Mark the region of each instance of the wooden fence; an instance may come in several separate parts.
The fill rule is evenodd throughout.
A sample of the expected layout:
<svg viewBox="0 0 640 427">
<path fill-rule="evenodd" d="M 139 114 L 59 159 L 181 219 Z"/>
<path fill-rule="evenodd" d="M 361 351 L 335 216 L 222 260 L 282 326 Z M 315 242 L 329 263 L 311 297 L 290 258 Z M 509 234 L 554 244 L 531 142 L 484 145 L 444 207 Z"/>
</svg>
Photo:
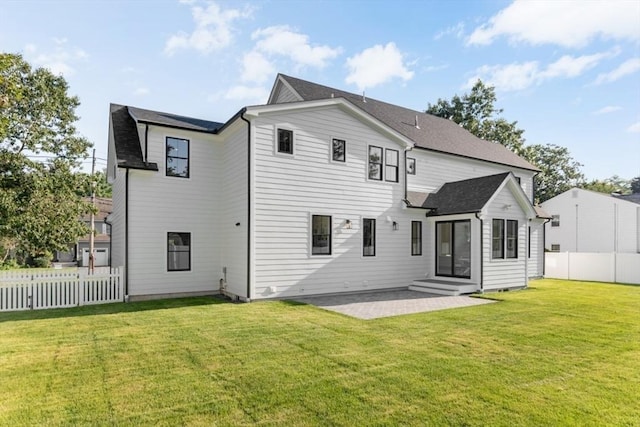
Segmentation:
<svg viewBox="0 0 640 427">
<path fill-rule="evenodd" d="M 0 271 L 0 311 L 7 311 L 58 308 L 107 303 L 120 302 L 124 301 L 123 282 L 123 268 L 96 268 L 93 274 L 88 274 L 87 269 L 26 269 L 6 271 Z"/>
</svg>

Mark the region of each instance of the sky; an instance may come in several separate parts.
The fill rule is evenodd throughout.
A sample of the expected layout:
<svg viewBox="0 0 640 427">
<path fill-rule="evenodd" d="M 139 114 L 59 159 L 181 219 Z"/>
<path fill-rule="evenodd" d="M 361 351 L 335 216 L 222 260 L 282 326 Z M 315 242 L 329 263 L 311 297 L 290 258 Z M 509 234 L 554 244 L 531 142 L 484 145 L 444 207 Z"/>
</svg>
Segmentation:
<svg viewBox="0 0 640 427">
<path fill-rule="evenodd" d="M 49 68 L 54 74 L 62 74 L 69 84 L 69 94 L 80 97 L 78 131 L 95 145 L 99 167 L 106 167 L 109 102 L 223 122 L 245 106 L 265 104 L 278 72 L 307 80 L 421 111 L 439 100 L 467 93 L 478 78 L 495 87 L 502 118 L 519 123 L 528 144 L 554 144 L 567 147 L 588 179 L 607 179 L 615 174 L 627 180 L 640 175 L 640 0 L 524 1 L 482 0 L 422 1 L 318 1 L 86 0 L 0 0 L 0 52 L 22 54 L 33 66 Z"/>
</svg>

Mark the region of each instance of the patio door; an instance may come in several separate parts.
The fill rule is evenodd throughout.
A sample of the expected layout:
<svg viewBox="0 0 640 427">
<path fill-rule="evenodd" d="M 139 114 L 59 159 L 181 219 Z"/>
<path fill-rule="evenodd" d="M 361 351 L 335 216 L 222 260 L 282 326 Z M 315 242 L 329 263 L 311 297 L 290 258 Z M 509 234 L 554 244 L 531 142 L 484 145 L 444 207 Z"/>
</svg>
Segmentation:
<svg viewBox="0 0 640 427">
<path fill-rule="evenodd" d="M 436 223 L 436 275 L 441 276 L 465 278 L 470 278 L 471 272 L 471 227 L 470 220 L 463 220 L 459 221 L 445 221 Z"/>
</svg>

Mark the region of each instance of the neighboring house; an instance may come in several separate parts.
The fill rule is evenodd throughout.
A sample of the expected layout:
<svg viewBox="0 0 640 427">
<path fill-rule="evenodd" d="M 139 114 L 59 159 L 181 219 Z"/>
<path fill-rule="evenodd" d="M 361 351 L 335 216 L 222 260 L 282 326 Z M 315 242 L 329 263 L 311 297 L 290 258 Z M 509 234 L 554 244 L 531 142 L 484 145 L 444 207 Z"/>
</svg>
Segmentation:
<svg viewBox="0 0 640 427">
<path fill-rule="evenodd" d="M 636 195 L 622 196 L 605 194 L 577 188 L 573 188 L 550 199 L 542 204 L 543 209 L 552 216 L 552 220 L 546 224 L 546 239 L 545 250 L 557 252 L 607 252 L 640 253 L 640 198 Z"/>
<path fill-rule="evenodd" d="M 95 262 L 94 266 L 110 266 L 110 226 L 107 222 L 107 218 L 112 209 L 112 199 L 96 197 L 96 206 L 98 210 L 94 217 L 94 226 L 95 230 L 94 241 Z M 57 251 L 55 261 L 59 263 L 72 263 L 81 266 L 88 266 L 89 258 L 90 235 L 85 235 L 79 239 L 75 245 L 66 252 Z M 81 219 L 88 226 L 90 226 L 90 216 L 87 215 Z"/>
<path fill-rule="evenodd" d="M 533 178 L 538 169 L 499 144 L 480 140 L 452 121 L 279 74 L 266 105 L 245 107 L 224 124 L 114 104 L 110 106 L 108 177 L 113 186 L 112 266 L 125 266 L 125 293 L 133 298 L 205 294 L 220 290 L 241 300 L 359 291 L 399 287 L 453 294 L 527 287 L 528 278 L 543 276 L 543 221 L 533 209 Z"/>
</svg>

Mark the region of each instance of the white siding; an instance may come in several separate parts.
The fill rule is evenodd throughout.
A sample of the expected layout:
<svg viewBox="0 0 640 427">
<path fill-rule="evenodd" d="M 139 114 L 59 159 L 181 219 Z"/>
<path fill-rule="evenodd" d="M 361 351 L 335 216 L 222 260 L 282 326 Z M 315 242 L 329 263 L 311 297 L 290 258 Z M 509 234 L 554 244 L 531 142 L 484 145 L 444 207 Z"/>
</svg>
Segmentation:
<svg viewBox="0 0 640 427">
<path fill-rule="evenodd" d="M 543 242 L 544 236 L 544 220 L 536 219 L 530 222 L 531 232 L 531 256 L 528 261 L 528 267 L 529 277 L 532 278 L 542 277 L 544 273 L 543 269 L 544 257 L 544 246 Z"/>
<path fill-rule="evenodd" d="M 408 175 L 408 191 L 433 192 L 446 182 L 452 182 L 496 174 L 510 171 L 521 180 L 521 185 L 528 198 L 532 201 L 533 181 L 533 172 L 521 169 L 461 157 L 414 148 L 413 150 L 407 153 L 407 157 L 416 159 L 416 175 Z"/>
<path fill-rule="evenodd" d="M 571 189 L 543 203 L 542 207 L 551 215 L 560 215 L 560 226 L 556 227 L 551 226 L 551 222 L 546 224 L 546 246 L 549 250 L 552 244 L 559 244 L 561 252 L 616 252 L 635 253 L 639 251 L 638 244 L 638 204 L 624 200 L 605 194 L 579 189 Z"/>
<path fill-rule="evenodd" d="M 220 142 L 214 142 L 214 137 L 207 134 L 150 126 L 148 136 L 148 161 L 158 163 L 159 172 L 131 170 L 129 180 L 129 294 L 133 296 L 217 291 L 222 273 L 220 262 L 220 247 L 222 240 L 219 222 L 221 212 L 220 183 Z M 165 140 L 167 136 L 189 139 L 190 143 L 190 178 L 165 177 Z M 191 232 L 191 271 L 167 271 L 167 232 Z"/>
<path fill-rule="evenodd" d="M 483 290 L 490 290 L 523 287 L 527 285 L 527 272 L 526 267 L 527 247 L 526 242 L 528 233 L 527 228 L 529 222 L 523 213 L 511 191 L 506 185 L 496 196 L 489 207 L 487 217 L 483 219 Z M 518 244 L 517 259 L 492 259 L 492 219 L 518 220 Z M 504 206 L 510 206 L 507 210 Z"/>
<path fill-rule="evenodd" d="M 226 268 L 226 289 L 229 293 L 243 297 L 247 297 L 247 243 L 248 221 L 247 211 L 248 203 L 248 179 L 247 126 L 245 122 L 239 121 L 233 128 L 227 131 L 222 151 L 222 163 L 223 167 L 222 186 L 223 196 L 220 202 L 220 206 L 222 218 L 221 229 L 225 249 L 221 251 L 223 269 Z"/>
<path fill-rule="evenodd" d="M 112 223 L 111 232 L 111 262 L 112 266 L 117 267 L 125 266 L 125 179 L 126 169 L 117 169 L 115 179 L 112 184 L 112 195 L 113 205 L 110 217 Z"/>
<path fill-rule="evenodd" d="M 277 92 L 271 103 L 275 104 L 300 101 L 299 97 L 284 84 L 281 81 L 278 85 Z"/>
<path fill-rule="evenodd" d="M 252 298 L 301 295 L 407 286 L 416 278 L 424 278 L 427 268 L 424 256 L 410 256 L 410 219 L 423 220 L 423 236 L 427 237 L 424 211 L 403 208 L 404 189 L 403 185 L 404 167 L 402 147 L 371 129 L 337 108 L 326 109 L 260 117 L 255 123 L 255 287 Z M 399 183 L 367 181 L 367 148 L 368 144 L 399 150 Z M 312 214 L 332 215 L 332 254 L 328 256 L 310 256 L 310 223 Z M 362 218 L 376 218 L 376 257 L 362 257 Z M 274 137 L 277 126 L 294 131 L 294 156 L 275 154 Z M 330 161 L 330 143 L 332 138 L 346 139 L 346 162 L 342 164 Z M 399 229 L 394 232 L 391 221 L 398 221 Z M 432 243 L 423 241 L 423 251 Z M 346 219 L 351 221 L 351 229 L 346 228 Z"/>
</svg>

